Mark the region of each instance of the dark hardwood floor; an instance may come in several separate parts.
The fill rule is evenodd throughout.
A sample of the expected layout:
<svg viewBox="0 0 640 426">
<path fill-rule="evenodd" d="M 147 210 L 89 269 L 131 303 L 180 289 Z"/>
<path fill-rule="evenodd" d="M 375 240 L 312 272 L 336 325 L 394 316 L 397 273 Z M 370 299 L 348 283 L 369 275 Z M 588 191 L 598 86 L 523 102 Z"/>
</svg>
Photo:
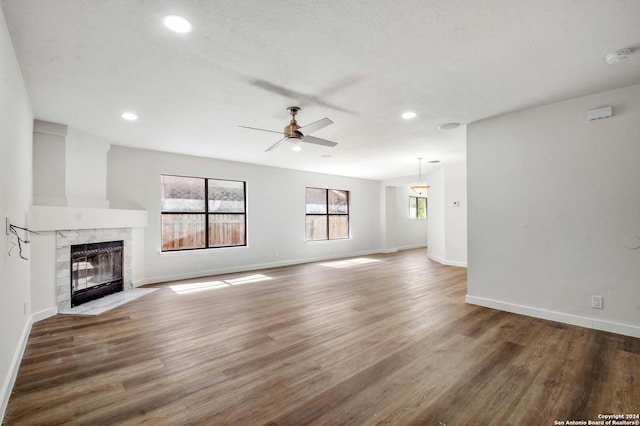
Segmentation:
<svg viewBox="0 0 640 426">
<path fill-rule="evenodd" d="M 96 425 L 127 424 L 175 425 L 192 424 L 219 425 L 553 425 L 555 420 L 598 420 L 598 414 L 640 413 L 640 340 L 464 304 L 467 270 L 429 262 L 423 249 L 342 261 L 308 264 L 162 284 L 160 290 L 96 317 L 58 315 L 34 324 L 4 420 L 7 425 L 46 425 L 69 424 Z"/>
</svg>

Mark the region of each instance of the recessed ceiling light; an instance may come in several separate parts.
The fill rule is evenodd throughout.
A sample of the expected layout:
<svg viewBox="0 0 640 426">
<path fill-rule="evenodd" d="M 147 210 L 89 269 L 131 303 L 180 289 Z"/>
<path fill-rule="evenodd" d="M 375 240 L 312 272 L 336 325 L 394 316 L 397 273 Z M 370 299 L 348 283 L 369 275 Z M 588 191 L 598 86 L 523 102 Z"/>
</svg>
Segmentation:
<svg viewBox="0 0 640 426">
<path fill-rule="evenodd" d="M 136 114 L 132 112 L 125 112 L 121 114 L 121 116 L 124 120 L 131 121 L 136 121 L 138 118 L 137 114 Z"/>
<path fill-rule="evenodd" d="M 452 123 L 445 123 L 440 125 L 439 128 L 441 130 L 449 130 L 454 129 L 460 126 L 460 123 L 454 122 L 450 122 Z"/>
<path fill-rule="evenodd" d="M 192 25 L 189 21 L 182 17 L 174 15 L 168 15 L 163 18 L 163 22 L 166 27 L 172 31 L 179 33 L 189 33 L 192 29 Z"/>
<path fill-rule="evenodd" d="M 403 119 L 411 119 L 415 118 L 417 114 L 415 112 L 409 111 L 402 114 L 402 116 Z"/>
</svg>

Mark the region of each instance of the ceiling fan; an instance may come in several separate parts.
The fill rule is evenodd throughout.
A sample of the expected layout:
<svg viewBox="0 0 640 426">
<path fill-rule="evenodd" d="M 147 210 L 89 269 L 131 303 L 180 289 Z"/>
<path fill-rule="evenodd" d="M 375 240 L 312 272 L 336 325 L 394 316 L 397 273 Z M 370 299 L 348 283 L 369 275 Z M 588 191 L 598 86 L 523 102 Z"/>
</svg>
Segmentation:
<svg viewBox="0 0 640 426">
<path fill-rule="evenodd" d="M 290 112 L 291 118 L 290 124 L 285 127 L 283 132 L 244 126 L 238 126 L 249 129 L 281 134 L 283 138 L 268 148 L 265 152 L 271 151 L 285 141 L 289 141 L 293 144 L 292 149 L 299 152 L 300 148 L 299 143 L 302 142 L 331 147 L 335 147 L 338 143 L 308 135 L 333 123 L 329 118 L 325 118 L 301 127 L 298 124 L 295 118 L 301 107 L 293 106 L 286 109 Z"/>
</svg>

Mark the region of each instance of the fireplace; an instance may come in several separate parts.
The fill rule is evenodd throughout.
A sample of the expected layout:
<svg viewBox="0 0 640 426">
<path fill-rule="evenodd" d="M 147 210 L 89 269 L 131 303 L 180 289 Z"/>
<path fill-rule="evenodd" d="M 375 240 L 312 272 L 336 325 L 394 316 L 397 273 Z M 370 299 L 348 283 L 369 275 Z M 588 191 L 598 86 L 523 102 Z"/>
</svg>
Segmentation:
<svg viewBox="0 0 640 426">
<path fill-rule="evenodd" d="M 71 246 L 85 246 L 97 243 L 114 242 L 122 243 L 122 257 L 121 270 L 123 291 L 127 291 L 133 288 L 132 281 L 132 232 L 132 228 L 97 228 L 93 229 L 63 230 L 56 231 L 55 269 L 56 277 L 56 286 L 55 290 L 57 309 L 59 313 L 72 308 L 71 299 L 73 269 L 71 265 Z"/>
<path fill-rule="evenodd" d="M 71 307 L 76 306 L 107 295 L 118 292 L 123 291 L 123 241 L 111 241 L 105 242 L 71 245 L 70 249 L 71 285 Z"/>
</svg>

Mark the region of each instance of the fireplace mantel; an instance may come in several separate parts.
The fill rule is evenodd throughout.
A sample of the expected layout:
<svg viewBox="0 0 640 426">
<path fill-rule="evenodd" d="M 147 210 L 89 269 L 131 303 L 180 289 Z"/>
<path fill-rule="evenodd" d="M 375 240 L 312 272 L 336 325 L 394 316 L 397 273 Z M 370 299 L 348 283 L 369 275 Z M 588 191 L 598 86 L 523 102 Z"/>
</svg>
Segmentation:
<svg viewBox="0 0 640 426">
<path fill-rule="evenodd" d="M 30 206 L 29 228 L 35 231 L 47 231 L 93 229 L 128 228 L 147 227 L 147 212 L 142 210 L 107 209 L 95 208 L 51 206 Z"/>
</svg>

